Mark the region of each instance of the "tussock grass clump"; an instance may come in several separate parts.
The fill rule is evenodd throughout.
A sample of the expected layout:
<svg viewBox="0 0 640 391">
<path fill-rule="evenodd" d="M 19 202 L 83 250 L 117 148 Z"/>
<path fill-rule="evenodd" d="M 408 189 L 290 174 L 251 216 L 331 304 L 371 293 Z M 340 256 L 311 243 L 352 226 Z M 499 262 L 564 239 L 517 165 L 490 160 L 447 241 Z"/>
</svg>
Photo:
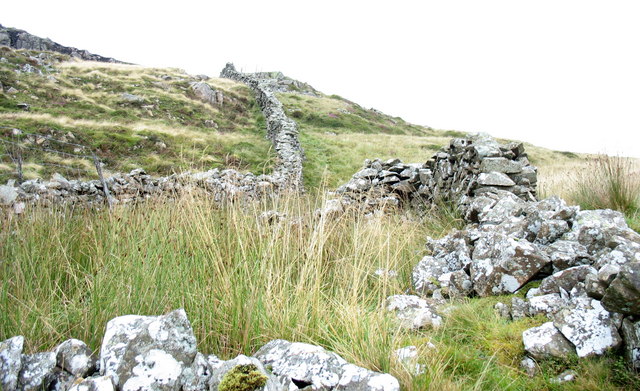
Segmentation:
<svg viewBox="0 0 640 391">
<path fill-rule="evenodd" d="M 640 166 L 635 159 L 603 155 L 599 155 L 589 159 L 586 169 L 577 174 L 571 195 L 572 200 L 584 209 L 615 209 L 625 214 L 634 229 L 640 228 L 637 223 L 640 205 Z"/>
</svg>

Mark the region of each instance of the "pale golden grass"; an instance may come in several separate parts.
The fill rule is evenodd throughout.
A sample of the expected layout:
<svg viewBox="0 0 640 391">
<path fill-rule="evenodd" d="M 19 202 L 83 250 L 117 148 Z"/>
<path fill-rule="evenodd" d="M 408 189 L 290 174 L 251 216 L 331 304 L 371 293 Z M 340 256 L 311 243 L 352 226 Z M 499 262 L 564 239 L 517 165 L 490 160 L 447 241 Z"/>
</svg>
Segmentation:
<svg viewBox="0 0 640 391">
<path fill-rule="evenodd" d="M 285 107 L 293 107 L 298 106 L 302 107 L 305 111 L 310 110 L 314 112 L 335 112 L 341 109 L 346 110 L 352 106 L 348 102 L 323 96 L 319 97 L 314 97 L 293 93 L 279 93 L 277 95 L 278 99 L 282 102 Z"/>
<path fill-rule="evenodd" d="M 583 182 L 588 177 L 595 175 L 593 164 L 593 160 L 597 159 L 597 155 L 581 154 L 579 158 L 550 160 L 538 166 L 538 192 L 541 197 L 558 196 L 568 201 L 575 202 L 572 197 L 576 190 L 579 182 Z M 638 177 L 640 174 L 640 159 L 634 158 L 624 158 L 625 161 L 629 163 L 631 169 L 629 173 L 630 179 L 640 181 Z"/>
<path fill-rule="evenodd" d="M 161 121 L 150 120 L 131 123 L 124 123 L 116 121 L 97 121 L 85 119 L 75 119 L 64 116 L 54 116 L 50 114 L 44 113 L 14 112 L 16 113 L 0 113 L 0 118 L 6 120 L 27 119 L 53 123 L 57 124 L 61 126 L 71 127 L 75 126 L 79 127 L 112 128 L 118 127 L 127 128 L 137 132 L 148 131 L 152 131 L 173 136 L 184 136 L 189 138 L 194 141 L 204 141 L 210 139 L 228 142 L 235 142 L 245 140 L 248 136 L 238 133 L 229 133 L 221 134 L 213 132 L 203 132 L 192 127 L 178 126 L 173 127 Z"/>
</svg>

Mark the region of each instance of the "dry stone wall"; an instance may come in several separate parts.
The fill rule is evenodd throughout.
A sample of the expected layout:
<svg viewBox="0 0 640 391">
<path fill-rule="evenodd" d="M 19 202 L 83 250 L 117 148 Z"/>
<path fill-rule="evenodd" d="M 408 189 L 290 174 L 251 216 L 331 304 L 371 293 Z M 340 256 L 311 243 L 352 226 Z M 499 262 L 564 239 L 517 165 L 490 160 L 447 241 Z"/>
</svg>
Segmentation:
<svg viewBox="0 0 640 391">
<path fill-rule="evenodd" d="M 223 70 L 221 76 L 245 83 L 255 92 L 257 100 L 266 118 L 268 139 L 272 142 L 278 156 L 273 173 L 266 175 L 256 175 L 252 173 L 243 173 L 230 169 L 221 170 L 217 169 L 196 173 L 188 173 L 163 177 L 152 177 L 141 169 L 134 170 L 127 174 L 117 174 L 104 180 L 109 191 L 105 192 L 103 184 L 97 180 L 90 181 L 68 180 L 57 174 L 49 181 L 39 179 L 26 181 L 18 186 L 14 183 L 0 186 L 0 205 L 13 207 L 16 212 L 21 212 L 27 203 L 36 202 L 99 205 L 107 203 L 126 203 L 161 195 L 170 196 L 178 195 L 185 192 L 204 191 L 216 201 L 243 199 L 255 199 L 268 195 L 284 191 L 303 191 L 302 162 L 304 158 L 303 150 L 298 140 L 298 131 L 297 124 L 285 115 L 282 105 L 273 93 L 274 83 L 269 79 L 263 79 L 261 75 L 243 74 L 236 71 L 232 64 L 228 64 Z M 213 104 L 219 104 L 223 99 L 207 89 L 203 83 L 193 83 L 192 88 Z"/>
<path fill-rule="evenodd" d="M 236 70 L 233 64 L 228 63 L 219 76 L 247 84 L 255 93 L 258 102 L 266 119 L 267 127 L 267 137 L 272 142 L 278 158 L 273 174 L 275 180 L 281 182 L 282 186 L 298 191 L 303 191 L 303 182 L 302 165 L 304 158 L 304 152 L 298 139 L 299 131 L 296 122 L 286 116 L 282 103 L 276 98 L 272 79 L 263 78 L 264 74 L 251 74 L 241 73 Z"/>
</svg>

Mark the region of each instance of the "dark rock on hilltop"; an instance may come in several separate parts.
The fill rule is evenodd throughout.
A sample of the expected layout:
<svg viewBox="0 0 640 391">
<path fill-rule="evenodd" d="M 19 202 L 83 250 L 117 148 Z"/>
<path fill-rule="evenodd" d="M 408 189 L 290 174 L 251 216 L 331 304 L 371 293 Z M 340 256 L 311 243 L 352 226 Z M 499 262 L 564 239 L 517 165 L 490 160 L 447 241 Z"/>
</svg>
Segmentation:
<svg viewBox="0 0 640 391">
<path fill-rule="evenodd" d="M 16 49 L 23 49 L 39 51 L 52 51 L 68 55 L 82 60 L 115 63 L 123 63 L 113 58 L 106 57 L 91 53 L 89 51 L 61 45 L 48 38 L 42 38 L 19 29 L 6 27 L 0 25 L 0 46 L 7 46 Z"/>
</svg>

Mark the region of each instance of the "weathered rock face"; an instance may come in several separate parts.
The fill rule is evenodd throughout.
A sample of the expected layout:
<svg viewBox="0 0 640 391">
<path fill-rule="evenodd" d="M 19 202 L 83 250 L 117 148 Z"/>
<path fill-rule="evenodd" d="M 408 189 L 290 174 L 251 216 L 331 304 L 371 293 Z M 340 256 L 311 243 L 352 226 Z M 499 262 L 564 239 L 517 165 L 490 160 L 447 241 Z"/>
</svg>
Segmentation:
<svg viewBox="0 0 640 391">
<path fill-rule="evenodd" d="M 23 49 L 39 51 L 52 51 L 89 61 L 109 62 L 114 63 L 120 63 L 120 61 L 111 58 L 93 54 L 87 51 L 61 45 L 47 38 L 40 38 L 25 31 L 13 28 L 7 28 L 0 25 L 0 45 L 10 47 L 16 49 Z"/>
<path fill-rule="evenodd" d="M 172 390 L 179 391 L 182 386 L 182 374 L 184 370 L 192 365 L 196 354 L 196 340 L 184 310 L 176 310 L 166 315 L 155 317 L 136 316 L 130 315 L 113 319 L 108 323 L 101 349 L 100 366 L 100 374 L 111 377 L 119 389 L 132 391 L 139 389 Z"/>
<path fill-rule="evenodd" d="M 97 368 L 97 359 L 92 353 L 91 349 L 82 341 L 75 339 L 70 339 L 59 345 L 55 350 L 57 366 L 62 369 L 77 377 L 84 377 L 95 372 Z"/>
<path fill-rule="evenodd" d="M 301 343 L 293 343 L 283 340 L 274 340 L 262 347 L 254 356 L 264 365 L 272 368 L 272 373 L 278 377 L 284 389 L 301 389 L 309 386 L 314 390 L 369 390 L 384 391 L 399 390 L 399 383 L 395 378 L 389 375 L 370 371 L 347 362 L 338 355 L 317 346 Z"/>
<path fill-rule="evenodd" d="M 7 391 L 15 391 L 18 384 L 18 377 L 22 364 L 22 353 L 24 342 L 24 338 L 21 336 L 16 336 L 0 343 L 0 389 Z"/>
</svg>

